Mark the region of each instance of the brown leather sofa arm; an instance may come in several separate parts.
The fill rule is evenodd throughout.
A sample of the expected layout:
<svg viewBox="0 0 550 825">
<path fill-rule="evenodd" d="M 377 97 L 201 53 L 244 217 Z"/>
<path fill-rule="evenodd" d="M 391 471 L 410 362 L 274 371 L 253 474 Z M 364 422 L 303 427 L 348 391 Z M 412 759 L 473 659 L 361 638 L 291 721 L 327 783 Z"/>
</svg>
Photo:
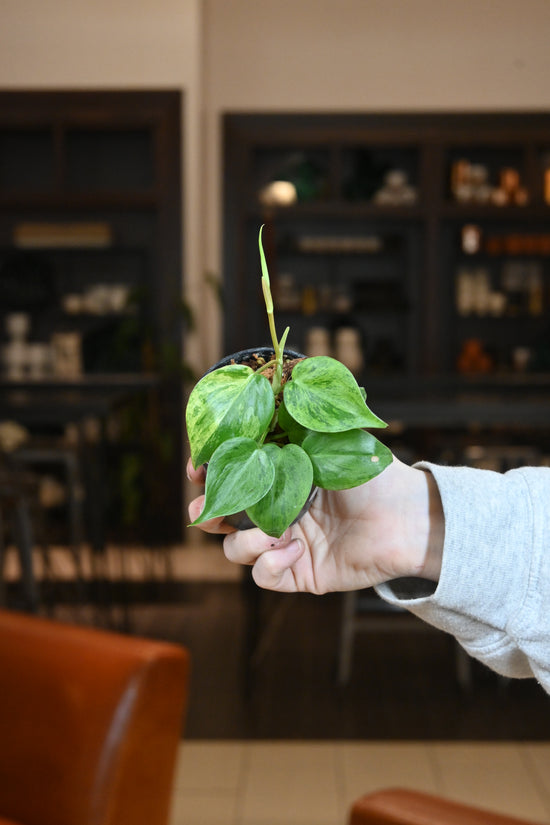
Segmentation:
<svg viewBox="0 0 550 825">
<path fill-rule="evenodd" d="M 189 656 L 185 649 L 175 645 L 62 623 L 0 609 L 0 822 L 13 822 L 22 825 L 166 825 L 172 794 L 173 773 L 182 729 L 188 690 Z"/>
<path fill-rule="evenodd" d="M 353 804 L 349 819 L 349 825 L 536 825 L 527 821 L 485 810 L 430 794 L 411 790 L 395 788 L 383 790 L 366 795 L 360 798 Z"/>
</svg>

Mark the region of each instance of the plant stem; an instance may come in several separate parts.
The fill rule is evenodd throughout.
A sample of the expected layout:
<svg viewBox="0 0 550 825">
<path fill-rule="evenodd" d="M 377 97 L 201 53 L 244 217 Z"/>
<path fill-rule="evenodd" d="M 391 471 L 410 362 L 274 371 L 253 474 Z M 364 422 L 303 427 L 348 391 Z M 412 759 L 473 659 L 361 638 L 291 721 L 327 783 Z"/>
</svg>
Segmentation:
<svg viewBox="0 0 550 825">
<path fill-rule="evenodd" d="M 262 275 L 262 289 L 268 317 L 269 328 L 274 350 L 276 365 L 272 383 L 273 391 L 275 396 L 279 393 L 282 381 L 283 349 L 280 345 L 277 335 L 274 318 L 273 301 L 270 286 L 270 282 L 268 269 L 262 243 L 262 236 L 263 224 L 259 231 L 259 240 L 258 238 L 261 265 Z M 287 331 L 284 336 L 286 340 Z"/>
</svg>

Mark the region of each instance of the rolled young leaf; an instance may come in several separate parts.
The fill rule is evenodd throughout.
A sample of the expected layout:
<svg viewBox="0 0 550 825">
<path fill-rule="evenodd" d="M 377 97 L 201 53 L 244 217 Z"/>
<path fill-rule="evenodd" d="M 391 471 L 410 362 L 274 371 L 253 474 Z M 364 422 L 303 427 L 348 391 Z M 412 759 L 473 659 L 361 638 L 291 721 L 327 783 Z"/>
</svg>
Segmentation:
<svg viewBox="0 0 550 825">
<path fill-rule="evenodd" d="M 204 376 L 195 386 L 190 395 L 186 411 L 186 425 L 190 443 L 192 463 L 195 467 L 209 461 L 217 447 L 229 438 L 244 436 L 256 440 L 261 439 L 269 425 L 274 412 L 274 398 L 271 386 L 266 377 L 247 366 L 234 364 L 222 367 Z"/>
<path fill-rule="evenodd" d="M 275 469 L 268 453 L 257 445 L 254 440 L 242 437 L 227 440 L 218 447 L 209 462 L 205 487 L 205 505 L 201 514 L 191 525 L 195 526 L 211 518 L 230 515 L 245 509 L 264 497 L 272 485 L 275 477 Z"/>
<path fill-rule="evenodd" d="M 280 537 L 299 515 L 311 491 L 313 479 L 313 470 L 311 462 L 305 452 L 298 445 L 290 444 L 282 448 L 272 443 L 264 444 L 263 451 L 268 454 L 275 470 L 273 483 L 266 495 L 255 504 L 246 508 L 247 515 L 263 532 L 275 537 Z"/>
<path fill-rule="evenodd" d="M 361 391 L 352 373 L 340 362 L 327 356 L 314 356 L 295 364 L 291 379 L 284 387 L 284 398 L 287 411 L 297 422 L 308 429 L 320 432 L 340 432 L 362 427 L 386 427 L 385 423 L 368 409 Z"/>
<path fill-rule="evenodd" d="M 309 433 L 302 443 L 302 448 L 308 455 L 313 466 L 314 484 L 328 490 L 340 490 L 352 488 L 369 481 L 392 463 L 392 452 L 371 434 L 362 430 L 352 430 L 341 433 Z"/>
</svg>

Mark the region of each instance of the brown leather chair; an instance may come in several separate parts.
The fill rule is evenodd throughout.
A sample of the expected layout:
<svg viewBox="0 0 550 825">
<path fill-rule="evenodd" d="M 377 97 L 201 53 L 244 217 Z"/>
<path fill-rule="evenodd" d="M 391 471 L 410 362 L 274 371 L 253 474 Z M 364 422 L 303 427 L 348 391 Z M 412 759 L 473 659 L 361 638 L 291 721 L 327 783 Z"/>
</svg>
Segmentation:
<svg viewBox="0 0 550 825">
<path fill-rule="evenodd" d="M 535 825 L 524 820 L 481 809 L 454 801 L 448 800 L 436 795 L 410 790 L 397 788 L 381 790 L 364 796 L 357 800 L 352 807 L 349 819 L 349 825 Z"/>
<path fill-rule="evenodd" d="M 75 626 L 12 611 L 0 610 L 0 825 L 165 825 L 168 819 L 174 769 L 188 693 L 189 656 L 185 649 L 171 644 L 125 636 L 105 631 Z"/>
</svg>

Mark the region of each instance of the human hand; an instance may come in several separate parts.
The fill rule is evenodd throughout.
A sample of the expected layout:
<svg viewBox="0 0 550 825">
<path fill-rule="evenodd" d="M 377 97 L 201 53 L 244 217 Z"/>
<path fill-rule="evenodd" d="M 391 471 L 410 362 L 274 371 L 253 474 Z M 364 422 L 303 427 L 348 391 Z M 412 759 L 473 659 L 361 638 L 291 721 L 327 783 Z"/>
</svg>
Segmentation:
<svg viewBox="0 0 550 825">
<path fill-rule="evenodd" d="M 253 566 L 252 575 L 258 586 L 279 591 L 321 593 L 330 591 L 360 589 L 403 576 L 418 576 L 438 580 L 444 534 L 443 513 L 436 484 L 431 474 L 405 465 L 394 457 L 392 464 L 372 480 L 356 488 L 337 492 L 319 489 L 309 511 L 278 540 L 268 536 L 257 529 L 237 531 L 219 518 L 200 525 L 206 532 L 227 534 L 224 540 L 224 552 L 229 560 Z M 204 504 L 204 497 L 200 496 L 190 504 L 189 513 L 192 521 L 198 516 Z M 196 483 L 204 482 L 205 473 L 203 467 L 195 471 L 189 463 L 188 476 Z"/>
</svg>

